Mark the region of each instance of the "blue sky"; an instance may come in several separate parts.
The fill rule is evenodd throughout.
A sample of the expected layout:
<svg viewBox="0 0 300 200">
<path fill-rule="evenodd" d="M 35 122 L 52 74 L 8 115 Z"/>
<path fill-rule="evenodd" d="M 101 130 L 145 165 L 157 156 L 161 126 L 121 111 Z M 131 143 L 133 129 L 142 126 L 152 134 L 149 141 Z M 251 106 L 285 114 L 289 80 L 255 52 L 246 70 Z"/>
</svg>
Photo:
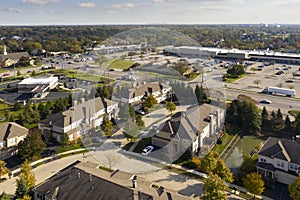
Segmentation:
<svg viewBox="0 0 300 200">
<path fill-rule="evenodd" d="M 300 24 L 300 0 L 131 0 L 36 0 L 0 0 L 0 25 L 39 25 L 82 24 L 162 24 L 166 23 L 179 24 L 196 24 L 251 23 L 283 23 Z"/>
</svg>

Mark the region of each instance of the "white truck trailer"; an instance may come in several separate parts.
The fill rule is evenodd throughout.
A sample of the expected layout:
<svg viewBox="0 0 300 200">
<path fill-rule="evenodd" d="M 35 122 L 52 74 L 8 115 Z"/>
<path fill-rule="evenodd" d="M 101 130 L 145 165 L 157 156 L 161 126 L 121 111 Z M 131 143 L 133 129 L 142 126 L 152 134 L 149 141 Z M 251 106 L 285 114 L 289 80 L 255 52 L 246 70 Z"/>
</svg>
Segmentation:
<svg viewBox="0 0 300 200">
<path fill-rule="evenodd" d="M 293 89 L 282 88 L 276 87 L 269 87 L 271 86 L 267 87 L 262 91 L 262 93 L 271 94 L 276 94 L 285 95 L 290 97 L 294 97 L 296 95 L 296 91 Z"/>
</svg>

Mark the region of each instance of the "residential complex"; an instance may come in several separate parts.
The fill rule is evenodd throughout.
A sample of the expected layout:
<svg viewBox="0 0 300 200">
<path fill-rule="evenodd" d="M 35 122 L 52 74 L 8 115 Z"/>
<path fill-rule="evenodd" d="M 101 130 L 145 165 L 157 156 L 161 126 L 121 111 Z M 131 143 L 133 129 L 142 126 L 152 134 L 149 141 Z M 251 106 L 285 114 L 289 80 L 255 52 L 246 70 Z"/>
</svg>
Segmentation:
<svg viewBox="0 0 300 200">
<path fill-rule="evenodd" d="M 151 187 L 151 183 L 139 178 L 138 175 L 124 172 L 117 170 L 113 172 L 107 172 L 99 169 L 99 164 L 88 162 L 89 163 L 79 162 L 75 162 L 51 177 L 44 182 L 33 189 L 34 193 L 34 200 L 57 199 L 64 200 L 71 199 L 75 200 L 90 199 L 100 199 L 107 200 L 105 199 L 124 200 L 138 200 L 136 199 L 144 200 L 148 199 L 155 200 L 168 200 L 172 199 L 181 200 L 188 200 L 189 198 L 175 193 L 162 187 L 157 188 Z"/>
<path fill-rule="evenodd" d="M 300 168 L 300 157 L 297 152 L 300 152 L 300 143 L 296 141 L 292 141 L 290 140 L 270 137 L 267 140 L 259 151 L 258 154 L 257 172 L 267 179 L 273 179 L 279 182 L 286 184 L 291 184 L 300 176 L 299 172 Z"/>
<path fill-rule="evenodd" d="M 170 120 L 166 121 L 161 127 L 158 127 L 156 132 L 152 139 L 152 145 L 162 148 L 163 154 L 174 157 L 181 155 L 188 150 L 192 155 L 199 155 L 201 157 L 210 151 L 216 143 L 219 136 L 222 130 L 222 125 L 224 121 L 225 114 L 223 109 L 207 104 L 206 104 L 189 107 L 186 112 L 179 112 L 173 115 Z"/>
<path fill-rule="evenodd" d="M 46 137 L 54 137 L 58 141 L 60 141 L 61 136 L 63 133 L 67 133 L 70 141 L 71 141 L 89 132 L 90 128 L 95 128 L 100 126 L 102 122 L 105 115 L 109 115 L 109 118 L 114 117 L 117 115 L 118 104 L 107 99 L 102 99 L 99 97 L 85 101 L 83 98 L 82 102 L 75 101 L 73 106 L 69 110 L 50 115 L 47 119 L 43 120 L 39 123 L 39 128 Z"/>
<path fill-rule="evenodd" d="M 0 124 L 0 149 L 3 148 L 8 148 L 17 146 L 28 134 L 29 130 L 26 128 L 14 122 L 6 122 Z"/>
<path fill-rule="evenodd" d="M 119 98 L 121 102 L 125 103 L 136 104 L 141 103 L 141 101 L 146 99 L 150 95 L 154 97 L 157 101 L 159 103 L 166 99 L 168 96 L 168 94 L 171 94 L 171 87 L 165 84 L 156 82 L 153 82 L 149 83 L 144 83 L 141 85 L 134 88 L 131 88 L 127 90 L 123 90 L 119 93 L 118 93 L 116 97 Z"/>
</svg>

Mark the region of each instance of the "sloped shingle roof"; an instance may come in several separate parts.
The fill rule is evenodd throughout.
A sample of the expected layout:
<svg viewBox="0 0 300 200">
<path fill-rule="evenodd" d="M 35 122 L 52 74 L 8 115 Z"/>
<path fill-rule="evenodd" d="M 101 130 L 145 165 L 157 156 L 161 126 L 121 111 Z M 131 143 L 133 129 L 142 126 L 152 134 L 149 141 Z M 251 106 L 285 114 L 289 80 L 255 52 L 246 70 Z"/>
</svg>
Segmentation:
<svg viewBox="0 0 300 200">
<path fill-rule="evenodd" d="M 19 136 L 27 135 L 28 133 L 28 129 L 14 122 L 8 122 L 0 124 L 0 141 L 2 141 Z"/>
<path fill-rule="evenodd" d="M 69 124 L 84 118 L 90 118 L 94 114 L 105 108 L 104 104 L 101 98 L 99 97 L 86 101 L 82 102 L 84 103 L 79 104 L 68 110 L 54 114 L 51 115 L 46 119 L 40 122 L 41 123 L 46 125 L 46 126 L 51 124 L 60 127 L 64 127 L 69 125 Z M 113 102 L 105 98 L 105 102 L 108 106 L 113 104 Z"/>
<path fill-rule="evenodd" d="M 280 138 L 277 138 L 269 137 L 262 147 L 258 153 L 260 155 L 272 158 L 275 158 L 283 160 L 297 164 L 300 164 L 300 156 L 296 153 L 300 151 L 300 143 L 298 143 L 298 142 Z"/>
</svg>

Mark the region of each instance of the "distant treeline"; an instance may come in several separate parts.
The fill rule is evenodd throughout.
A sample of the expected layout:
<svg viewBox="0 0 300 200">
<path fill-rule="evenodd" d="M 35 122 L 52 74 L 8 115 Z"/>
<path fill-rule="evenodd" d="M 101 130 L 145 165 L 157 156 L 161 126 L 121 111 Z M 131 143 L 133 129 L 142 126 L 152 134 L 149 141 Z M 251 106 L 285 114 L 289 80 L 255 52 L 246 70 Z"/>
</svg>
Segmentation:
<svg viewBox="0 0 300 200">
<path fill-rule="evenodd" d="M 197 42 L 200 46 L 233 48 L 246 49 L 267 49 L 276 51 L 300 53 L 300 25 L 284 25 L 278 26 L 274 25 L 268 26 L 262 24 L 260 25 L 97 25 L 75 26 L 2 26 L 0 30 L 0 51 L 2 52 L 5 44 L 8 52 L 28 51 L 31 55 L 34 50 L 40 50 L 44 49 L 49 52 L 52 51 L 67 51 L 75 53 L 81 53 L 86 49 L 105 42 L 109 38 L 119 33 L 138 28 L 140 30 L 147 27 L 164 28 L 177 31 L 184 34 Z M 168 41 L 168 35 L 160 35 L 155 32 L 149 32 L 141 31 L 144 42 L 151 42 L 158 45 L 163 41 Z M 172 34 L 171 42 L 175 42 L 176 46 L 176 39 L 181 40 L 180 35 Z M 136 35 L 135 31 L 131 31 L 132 36 Z M 43 51 L 36 51 L 37 55 Z M 129 34 L 128 41 L 132 39 Z"/>
</svg>

